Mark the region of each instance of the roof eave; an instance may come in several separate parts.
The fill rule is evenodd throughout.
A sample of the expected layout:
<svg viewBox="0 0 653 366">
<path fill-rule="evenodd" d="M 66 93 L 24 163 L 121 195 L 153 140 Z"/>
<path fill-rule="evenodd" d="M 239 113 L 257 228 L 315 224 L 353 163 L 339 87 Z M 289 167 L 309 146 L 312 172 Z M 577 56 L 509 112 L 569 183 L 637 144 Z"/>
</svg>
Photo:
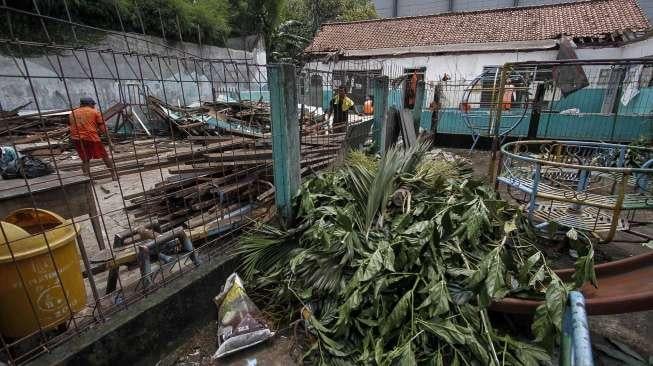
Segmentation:
<svg viewBox="0 0 653 366">
<path fill-rule="evenodd" d="M 401 57 L 417 55 L 449 54 L 462 53 L 498 53 L 508 51 L 529 51 L 553 49 L 557 47 L 557 39 L 546 39 L 548 40 L 524 41 L 500 42 L 473 43 L 469 43 L 438 45 L 390 48 L 367 49 L 361 50 L 317 50 L 304 52 L 309 57 L 319 57 L 322 55 L 337 52 L 343 58 L 376 57 L 390 56 L 391 57 Z"/>
</svg>

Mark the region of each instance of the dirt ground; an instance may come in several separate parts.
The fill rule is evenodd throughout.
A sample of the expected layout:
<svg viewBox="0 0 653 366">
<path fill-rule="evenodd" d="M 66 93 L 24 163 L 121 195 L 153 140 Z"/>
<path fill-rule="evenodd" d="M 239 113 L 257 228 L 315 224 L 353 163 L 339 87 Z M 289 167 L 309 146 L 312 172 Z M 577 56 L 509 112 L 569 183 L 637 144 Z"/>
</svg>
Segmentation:
<svg viewBox="0 0 653 366">
<path fill-rule="evenodd" d="M 217 349 L 217 325 L 215 321 L 210 324 L 195 331 L 193 335 L 174 351 L 161 359 L 155 366 L 253 366 L 257 365 L 264 366 L 293 366 L 297 365 L 291 354 L 292 343 L 287 336 L 278 334 L 263 343 L 218 360 L 212 360 L 212 356 Z"/>
</svg>

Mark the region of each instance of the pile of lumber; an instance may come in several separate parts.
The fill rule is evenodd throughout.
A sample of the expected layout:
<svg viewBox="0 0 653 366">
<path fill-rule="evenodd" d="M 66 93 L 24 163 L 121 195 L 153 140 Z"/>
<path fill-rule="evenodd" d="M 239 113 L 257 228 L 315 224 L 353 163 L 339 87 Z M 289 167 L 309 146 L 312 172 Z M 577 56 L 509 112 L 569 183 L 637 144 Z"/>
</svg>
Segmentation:
<svg viewBox="0 0 653 366">
<path fill-rule="evenodd" d="M 18 110 L 13 110 L 9 112 L 3 112 L 0 118 L 0 136 L 4 140 L 13 140 L 14 142 L 23 143 L 35 141 L 41 141 L 48 138 L 55 138 L 63 136 L 68 133 L 68 116 L 71 111 L 63 110 L 35 112 L 18 113 Z"/>
<path fill-rule="evenodd" d="M 183 153 L 178 149 L 165 159 L 174 159 L 175 165 L 167 169 L 171 176 L 148 191 L 127 197 L 130 201 L 129 208 L 137 218 L 155 219 L 164 227 L 184 226 L 195 237 L 218 234 L 251 217 L 258 210 L 268 207 L 274 198 L 272 137 L 269 105 L 263 102 L 245 101 L 234 102 L 218 101 L 184 107 L 171 106 L 153 97 L 149 97 L 150 110 L 166 121 L 191 144 L 191 149 Z M 321 108 L 300 106 L 298 108 L 301 129 L 300 146 L 300 168 L 303 176 L 325 168 L 341 156 L 343 152 L 355 145 L 361 145 L 368 138 L 372 122 L 372 116 L 355 116 L 352 124 L 338 126 L 328 126 Z"/>
<path fill-rule="evenodd" d="M 256 215 L 259 210 L 268 208 L 274 197 L 273 174 L 272 170 L 273 160 L 270 137 L 250 138 L 232 135 L 230 140 L 210 143 L 183 154 L 176 153 L 175 159 L 187 161 L 168 169 L 171 176 L 148 191 L 126 197 L 130 202 L 127 208 L 138 218 L 156 219 L 163 227 L 175 227 L 180 225 L 190 230 L 194 238 L 219 234 L 226 231 Z M 301 146 L 301 174 L 306 175 L 326 167 L 335 160 L 338 154 L 343 148 L 345 133 L 337 133 L 326 136 L 303 136 Z"/>
<path fill-rule="evenodd" d="M 178 107 L 167 104 L 156 98 L 148 95 L 149 109 L 162 119 L 170 124 L 182 137 L 193 136 L 217 136 L 228 134 L 252 138 L 259 138 L 269 136 L 270 130 L 270 108 L 268 103 L 249 101 L 216 101 L 185 107 Z"/>
</svg>

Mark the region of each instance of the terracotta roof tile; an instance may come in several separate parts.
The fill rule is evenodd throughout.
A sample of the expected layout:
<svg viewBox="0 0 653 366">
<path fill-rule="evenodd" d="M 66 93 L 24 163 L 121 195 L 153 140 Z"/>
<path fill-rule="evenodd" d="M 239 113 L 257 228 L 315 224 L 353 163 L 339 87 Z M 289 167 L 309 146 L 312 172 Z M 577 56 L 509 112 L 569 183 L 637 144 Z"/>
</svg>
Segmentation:
<svg viewBox="0 0 653 366">
<path fill-rule="evenodd" d="M 468 12 L 448 13 L 413 17 L 393 18 L 354 22 L 324 24 L 310 45 L 306 48 L 306 52 L 319 52 L 343 50 L 355 50 L 472 43 L 544 40 L 557 38 L 562 34 L 574 37 L 601 37 L 607 34 L 629 30 L 635 32 L 647 31 L 651 26 L 647 18 L 635 0 L 588 0 L 579 2 L 527 7 L 508 8 Z"/>
</svg>

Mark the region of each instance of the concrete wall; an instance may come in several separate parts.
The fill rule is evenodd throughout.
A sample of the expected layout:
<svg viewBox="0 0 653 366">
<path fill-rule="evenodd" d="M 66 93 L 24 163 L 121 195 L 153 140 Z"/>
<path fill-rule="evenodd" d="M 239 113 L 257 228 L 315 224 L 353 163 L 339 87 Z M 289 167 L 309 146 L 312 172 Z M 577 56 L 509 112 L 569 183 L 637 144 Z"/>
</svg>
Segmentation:
<svg viewBox="0 0 653 366">
<path fill-rule="evenodd" d="M 87 47 L 97 50 L 62 50 L 45 54 L 37 47 L 22 47 L 24 58 L 17 57 L 15 52 L 0 54 L 0 103 L 5 110 L 32 101 L 27 109 L 34 110 L 38 107 L 43 110 L 69 108 L 71 103 L 76 106 L 81 96 L 89 96 L 96 99 L 100 108 L 105 109 L 123 99 L 134 102 L 143 101 L 137 94 L 145 88 L 147 93 L 174 104 L 188 104 L 200 100 L 210 100 L 213 96 L 212 87 L 218 95 L 240 90 L 266 88 L 266 68 L 259 66 L 266 63 L 265 48 L 261 45 L 250 52 L 209 46 L 200 46 L 192 43 L 166 42 L 154 37 L 125 38 L 117 35 L 108 35 L 96 44 Z M 216 61 L 210 62 L 156 57 L 144 55 L 176 56 L 185 57 L 192 55 Z M 122 54 L 114 54 L 105 50 L 126 52 Z"/>
<path fill-rule="evenodd" d="M 511 7 L 515 6 L 515 0 L 375 0 L 374 1 L 378 16 L 384 18 L 388 17 L 421 15 L 434 14 L 451 11 L 467 11 Z M 525 6 L 562 3 L 577 1 L 575 0 L 517 0 L 517 6 Z M 649 19 L 653 19 L 653 0 L 639 0 L 639 4 L 648 15 Z M 397 14 L 393 14 L 395 1 L 397 5 Z"/>
</svg>

